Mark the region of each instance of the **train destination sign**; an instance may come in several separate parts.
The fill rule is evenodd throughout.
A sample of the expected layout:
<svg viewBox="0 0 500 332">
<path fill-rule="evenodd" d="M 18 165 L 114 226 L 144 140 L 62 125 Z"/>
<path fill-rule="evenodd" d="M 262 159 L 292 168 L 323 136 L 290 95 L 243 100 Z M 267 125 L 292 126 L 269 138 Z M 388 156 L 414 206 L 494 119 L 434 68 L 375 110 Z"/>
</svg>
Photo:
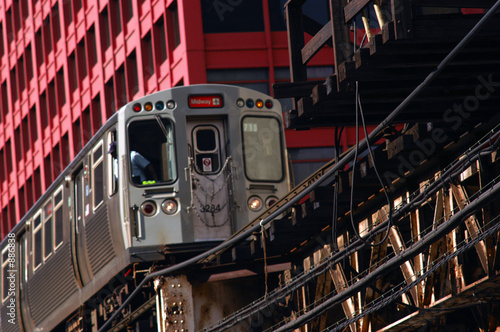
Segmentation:
<svg viewBox="0 0 500 332">
<path fill-rule="evenodd" d="M 194 96 L 189 96 L 189 107 L 192 108 L 219 108 L 223 107 L 223 103 L 222 96 L 220 95 L 195 95 L 197 96 L 192 95 Z"/>
</svg>

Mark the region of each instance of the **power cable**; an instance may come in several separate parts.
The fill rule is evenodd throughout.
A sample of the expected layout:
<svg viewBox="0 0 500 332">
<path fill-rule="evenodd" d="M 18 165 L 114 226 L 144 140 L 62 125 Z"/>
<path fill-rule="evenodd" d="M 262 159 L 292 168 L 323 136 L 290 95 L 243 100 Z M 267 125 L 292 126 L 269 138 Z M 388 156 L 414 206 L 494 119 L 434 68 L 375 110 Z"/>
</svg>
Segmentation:
<svg viewBox="0 0 500 332">
<path fill-rule="evenodd" d="M 374 170 L 378 180 L 381 185 L 389 207 L 389 214 L 386 232 L 382 240 L 374 244 L 363 238 L 358 231 L 355 224 L 354 219 L 353 203 L 354 199 L 354 191 L 355 169 L 359 146 L 359 125 L 358 114 L 360 115 L 365 136 L 368 137 L 367 129 L 365 121 L 359 94 L 359 86 L 357 80 L 356 83 L 355 101 L 356 105 L 355 109 L 356 113 L 356 153 L 353 161 L 350 197 L 350 215 L 351 225 L 356 236 L 364 243 L 372 247 L 376 247 L 382 245 L 388 238 L 392 224 L 392 217 L 393 205 L 390 199 L 386 188 L 378 171 L 372 149 L 368 140 L 367 147 L 368 153 L 372 160 Z"/>
</svg>

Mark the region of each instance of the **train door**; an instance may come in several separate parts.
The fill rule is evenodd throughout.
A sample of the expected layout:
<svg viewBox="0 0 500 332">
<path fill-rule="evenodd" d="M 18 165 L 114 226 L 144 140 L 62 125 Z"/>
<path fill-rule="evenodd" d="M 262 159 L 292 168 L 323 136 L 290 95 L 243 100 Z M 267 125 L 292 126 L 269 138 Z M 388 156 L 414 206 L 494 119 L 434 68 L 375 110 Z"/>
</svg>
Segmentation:
<svg viewBox="0 0 500 332">
<path fill-rule="evenodd" d="M 87 250 L 85 234 L 85 219 L 88 214 L 89 205 L 88 200 L 89 194 L 88 167 L 86 162 L 81 169 L 74 175 L 73 190 L 73 199 L 74 197 L 73 212 L 72 237 L 73 243 L 72 247 L 75 273 L 80 280 L 82 286 L 88 283 L 91 279 L 90 267 L 88 263 L 87 254 Z"/>
<path fill-rule="evenodd" d="M 206 240 L 218 240 L 228 238 L 232 233 L 233 215 L 232 217 L 233 206 L 231 168 L 231 159 L 226 150 L 227 140 L 223 119 L 212 119 L 203 121 L 191 119 L 187 123 L 187 131 L 189 151 L 189 160 L 191 180 L 191 207 L 190 212 L 193 223 L 195 241 Z"/>
</svg>

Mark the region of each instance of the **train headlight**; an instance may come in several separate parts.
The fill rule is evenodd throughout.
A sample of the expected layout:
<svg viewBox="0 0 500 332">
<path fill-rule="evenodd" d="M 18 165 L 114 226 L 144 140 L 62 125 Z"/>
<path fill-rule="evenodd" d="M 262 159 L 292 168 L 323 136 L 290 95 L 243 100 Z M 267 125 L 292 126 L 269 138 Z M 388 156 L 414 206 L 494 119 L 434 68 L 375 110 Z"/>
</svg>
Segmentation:
<svg viewBox="0 0 500 332">
<path fill-rule="evenodd" d="M 261 210 L 263 206 L 263 202 L 261 198 L 257 196 L 253 196 L 249 198 L 248 202 L 248 206 L 251 211 L 256 212 L 260 211 Z"/>
<path fill-rule="evenodd" d="M 146 201 L 141 205 L 140 209 L 143 215 L 150 217 L 155 215 L 157 212 L 157 206 L 155 202 L 153 201 Z"/>
<path fill-rule="evenodd" d="M 278 198 L 274 196 L 271 196 L 266 199 L 266 208 L 268 208 L 275 204 L 278 200 Z"/>
<path fill-rule="evenodd" d="M 256 101 L 256 107 L 258 108 L 262 108 L 264 104 L 262 100 L 261 101 L 260 99 Z"/>
<path fill-rule="evenodd" d="M 236 105 L 241 108 L 244 107 L 245 103 L 245 101 L 241 98 L 240 98 L 236 101 Z"/>
<path fill-rule="evenodd" d="M 174 100 L 169 100 L 166 104 L 167 108 L 170 109 L 171 109 L 175 108 L 176 104 Z"/>
<path fill-rule="evenodd" d="M 175 214 L 178 210 L 178 204 L 176 200 L 172 199 L 168 199 L 164 201 L 163 202 L 161 206 L 163 212 L 169 215 L 171 215 Z"/>
</svg>

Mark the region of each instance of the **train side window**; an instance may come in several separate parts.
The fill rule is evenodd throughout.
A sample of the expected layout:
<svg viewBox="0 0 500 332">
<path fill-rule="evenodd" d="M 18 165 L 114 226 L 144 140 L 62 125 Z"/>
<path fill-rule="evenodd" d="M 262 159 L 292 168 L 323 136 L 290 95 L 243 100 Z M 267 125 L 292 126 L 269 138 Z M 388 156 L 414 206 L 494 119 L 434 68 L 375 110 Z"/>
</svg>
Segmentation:
<svg viewBox="0 0 500 332">
<path fill-rule="evenodd" d="M 21 281 L 27 281 L 28 279 L 29 260 L 28 249 L 28 237 L 26 234 L 21 238 L 20 245 L 20 255 L 21 259 L 20 264 L 21 277 Z"/>
<path fill-rule="evenodd" d="M 40 210 L 35 216 L 33 220 L 32 246 L 33 250 L 33 272 L 42 264 L 42 214 Z"/>
<path fill-rule="evenodd" d="M 110 145 L 108 147 L 107 155 L 109 168 L 108 169 L 108 183 L 107 181 L 109 194 L 111 196 L 118 192 L 118 180 L 119 176 L 118 169 L 118 158 L 116 153 L 111 153 L 109 149 L 112 146 Z M 114 141 L 116 145 L 116 131 L 111 131 L 108 135 L 108 140 L 109 144 L 113 143 Z M 115 149 L 117 148 L 115 144 Z"/>
<path fill-rule="evenodd" d="M 130 123 L 128 129 L 129 140 L 130 166 L 132 182 L 137 185 L 152 185 L 172 182 L 177 178 L 174 142 L 174 136 L 173 123 L 168 119 L 158 117 L 154 119 L 142 120 L 137 120 Z"/>
<path fill-rule="evenodd" d="M 44 209 L 44 220 L 43 224 L 44 224 L 43 228 L 44 238 L 44 259 L 46 259 L 52 254 L 53 242 L 53 217 L 52 219 L 53 206 L 52 199 L 48 199 L 50 200 L 45 204 Z"/>
<path fill-rule="evenodd" d="M 9 293 L 9 285 L 10 279 L 7 279 L 7 276 L 9 276 L 9 272 L 8 272 L 10 269 L 8 263 L 9 263 L 8 258 L 8 246 L 2 250 L 2 270 L 3 274 L 2 281 L 2 303 L 6 300 L 7 300 Z"/>
<path fill-rule="evenodd" d="M 55 238 L 55 248 L 59 247 L 63 242 L 63 187 L 61 186 L 55 194 L 54 197 L 54 226 L 55 230 L 54 234 Z"/>
<path fill-rule="evenodd" d="M 283 158 L 282 153 L 281 131 L 279 121 L 273 117 L 264 117 L 248 116 L 243 118 L 242 123 L 243 150 L 245 171 L 246 177 L 252 181 L 261 181 L 278 182 L 282 180 L 284 176 Z"/>
<path fill-rule="evenodd" d="M 94 211 L 103 203 L 104 197 L 104 166 L 103 143 L 102 139 L 99 144 L 93 149 L 92 158 L 92 170 L 93 174 L 92 178 L 93 182 L 93 205 Z"/>
<path fill-rule="evenodd" d="M 209 173 L 217 173 L 220 169 L 220 147 L 219 132 L 215 126 L 199 126 L 194 128 L 193 132 L 194 152 L 195 165 L 198 172 L 206 174 Z"/>
</svg>

